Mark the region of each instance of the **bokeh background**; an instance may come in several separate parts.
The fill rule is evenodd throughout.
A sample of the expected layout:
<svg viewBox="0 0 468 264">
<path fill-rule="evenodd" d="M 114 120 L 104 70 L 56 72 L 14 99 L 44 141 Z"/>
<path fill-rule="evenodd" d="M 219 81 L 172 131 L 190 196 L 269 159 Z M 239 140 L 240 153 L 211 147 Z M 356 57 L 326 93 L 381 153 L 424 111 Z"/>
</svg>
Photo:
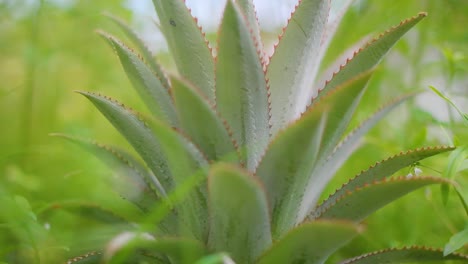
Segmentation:
<svg viewBox="0 0 468 264">
<path fill-rule="evenodd" d="M 146 111 L 133 90 L 112 50 L 94 31 L 102 29 L 125 39 L 118 28 L 102 14 L 108 12 L 125 20 L 139 33 L 162 64 L 173 71 L 173 65 L 162 37 L 158 29 L 156 15 L 150 0 L 0 0 L 0 262 L 13 263 L 53 263 L 105 244 L 109 237 L 119 231 L 117 227 L 110 228 L 101 222 L 57 209 L 46 217 L 41 215 L 41 209 L 57 202 L 83 200 L 132 213 L 132 209 L 114 192 L 113 187 L 119 187 L 115 180 L 115 173 L 87 152 L 61 139 L 48 135 L 55 132 L 65 133 L 130 148 L 126 142 L 92 106 L 73 90 L 97 91 L 118 99 L 142 112 Z M 377 125 L 363 141 L 362 146 L 340 171 L 338 177 L 328 188 L 328 194 L 342 182 L 381 159 L 404 150 L 431 145 L 468 145 L 468 122 L 452 107 L 428 88 L 430 84 L 448 96 L 464 112 L 468 112 L 468 0 L 404 0 L 384 1 L 356 0 L 345 17 L 339 31 L 343 37 L 332 45 L 326 59 L 330 64 L 364 37 L 371 38 L 384 30 L 421 11 L 427 11 L 430 15 L 395 46 L 379 67 L 373 78 L 355 122 L 362 121 L 386 101 L 411 90 L 425 90 L 425 92 L 395 111 Z M 447 203 L 443 203 L 439 187 L 430 187 L 409 195 L 381 210 L 366 221 L 367 228 L 363 235 L 337 254 L 336 259 L 386 247 L 416 244 L 443 247 L 452 235 L 468 227 L 468 221 L 462 205 L 455 193 L 451 192 Z M 271 48 L 297 2 L 291 0 L 256 0 L 255 2 L 265 44 Z M 212 46 L 216 45 L 216 30 L 224 5 L 222 0 L 185 0 L 205 30 Z M 442 176 L 450 159 L 449 155 L 441 155 L 423 162 L 418 167 L 427 175 Z M 460 167 L 456 178 L 466 195 L 468 188 L 468 165 L 466 159 Z M 409 173 L 409 168 L 397 174 L 402 175 Z M 466 245 L 460 252 L 468 252 Z"/>
</svg>

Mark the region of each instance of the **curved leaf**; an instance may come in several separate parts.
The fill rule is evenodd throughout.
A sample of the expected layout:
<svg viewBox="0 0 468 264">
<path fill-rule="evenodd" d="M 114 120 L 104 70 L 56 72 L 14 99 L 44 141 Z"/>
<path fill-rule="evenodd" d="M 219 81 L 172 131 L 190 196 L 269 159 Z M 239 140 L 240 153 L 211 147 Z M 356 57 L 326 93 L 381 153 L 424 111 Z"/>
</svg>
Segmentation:
<svg viewBox="0 0 468 264">
<path fill-rule="evenodd" d="M 160 21 L 160 25 L 175 63 L 178 69 L 179 74 L 200 89 L 209 100 L 213 104 L 215 100 L 215 81 L 214 60 L 207 42 L 199 27 L 182 0 L 174 0 L 170 1 L 164 0 L 152 0 Z"/>
<path fill-rule="evenodd" d="M 321 211 L 325 208 L 336 202 L 337 200 L 348 192 L 352 191 L 357 188 L 373 182 L 381 180 L 391 175 L 399 170 L 423 159 L 442 153 L 453 150 L 453 147 L 437 147 L 435 148 L 422 148 L 404 152 L 377 163 L 351 180 L 346 184 L 344 185 L 327 199 L 308 216 L 309 220 L 315 218 L 317 212 Z"/>
<path fill-rule="evenodd" d="M 187 182 L 191 182 L 195 179 L 201 178 L 206 179 L 206 169 L 208 166 L 208 162 L 198 149 L 194 146 L 186 139 L 178 134 L 175 130 L 156 120 L 152 120 L 148 124 L 152 129 L 159 141 L 162 150 L 167 160 L 167 164 L 173 179 L 175 185 L 175 189 L 181 188 Z M 176 206 L 177 212 L 177 219 L 181 233 L 186 236 L 192 236 L 201 241 L 206 241 L 208 215 L 206 201 L 206 190 L 204 184 L 199 184 L 183 197 L 183 202 Z"/>
<path fill-rule="evenodd" d="M 347 60 L 346 64 L 339 70 L 318 94 L 317 99 L 332 90 L 336 87 L 362 73 L 370 70 L 378 64 L 382 58 L 399 39 L 408 31 L 427 15 L 426 13 L 421 13 L 416 16 L 401 22 L 398 26 L 394 27 L 387 31 L 358 51 L 354 53 L 354 58 Z"/>
<path fill-rule="evenodd" d="M 172 126 L 177 126 L 177 119 L 172 100 L 167 89 L 161 81 L 141 59 L 138 55 L 116 38 L 104 32 L 99 32 L 111 45 L 119 56 L 121 63 L 128 77 L 143 101 L 154 116 L 169 123 Z"/>
<path fill-rule="evenodd" d="M 451 254 L 447 256 L 443 256 L 442 250 L 422 247 L 407 247 L 399 249 L 395 248 L 382 250 L 370 253 L 365 254 L 357 257 L 340 262 L 340 264 L 363 264 L 386 263 L 401 263 L 414 262 L 439 261 L 450 260 L 457 261 L 461 261 L 465 262 L 468 260 L 468 256 L 459 254 Z"/>
<path fill-rule="evenodd" d="M 461 231 L 452 236 L 447 244 L 445 245 L 443 255 L 446 256 L 450 254 L 468 244 L 468 225 L 466 225 L 464 230 Z"/>
<path fill-rule="evenodd" d="M 288 233 L 280 240 L 275 243 L 256 263 L 260 264 L 281 263 L 298 263 L 319 264 L 324 263 L 329 256 L 338 249 L 347 243 L 360 232 L 359 226 L 347 222 L 325 221 L 317 221 L 303 224 L 295 228 Z"/>
<path fill-rule="evenodd" d="M 451 184 L 451 182 L 442 178 L 428 177 L 412 177 L 410 178 L 404 177 L 394 178 L 386 179 L 361 186 L 356 188 L 337 198 L 333 204 L 328 203 L 327 207 L 321 207 L 314 212 L 315 218 L 324 219 L 333 219 L 348 220 L 358 222 L 362 220 L 375 211 L 396 199 L 401 197 L 412 191 L 431 184 Z"/>
<path fill-rule="evenodd" d="M 133 43 L 138 49 L 142 55 L 144 59 L 148 64 L 153 72 L 158 78 L 161 82 L 163 86 L 167 89 L 170 87 L 168 82 L 163 71 L 160 66 L 156 61 L 153 55 L 142 40 L 140 39 L 135 31 L 121 19 L 117 17 L 107 13 L 104 14 L 118 26 Z"/>
<path fill-rule="evenodd" d="M 318 0 L 301 0 L 292 15 L 282 35 L 268 66 L 266 75 L 269 82 L 271 96 L 272 134 L 274 135 L 286 126 L 297 117 L 298 113 L 304 109 L 302 104 L 309 103 L 303 97 L 312 89 L 313 83 L 315 77 L 313 73 L 317 71 L 319 64 L 319 55 L 321 42 L 323 37 L 330 7 L 330 1 Z"/>
<path fill-rule="evenodd" d="M 229 0 L 226 6 L 223 19 L 220 28 L 219 37 L 218 54 L 216 66 L 216 92 L 217 108 L 221 116 L 225 119 L 232 129 L 233 136 L 241 149 L 245 148 L 246 159 L 245 163 L 249 170 L 253 170 L 257 165 L 268 143 L 269 135 L 268 92 L 263 67 L 252 36 L 241 12 L 235 3 Z"/>
<path fill-rule="evenodd" d="M 136 204 L 140 208 L 145 211 L 147 211 L 153 206 L 156 201 L 160 200 L 160 194 L 164 194 L 164 191 L 154 175 L 147 170 L 138 160 L 129 153 L 123 150 L 110 147 L 109 146 L 92 141 L 86 140 L 71 136 L 62 134 L 51 134 L 51 135 L 64 138 L 76 144 L 95 155 L 111 168 L 123 171 L 119 175 L 127 178 L 126 182 L 134 186 L 138 191 L 135 196 L 135 190 L 121 193 L 126 199 Z"/>
<path fill-rule="evenodd" d="M 324 161 L 341 137 L 362 94 L 365 85 L 370 75 L 366 74 L 346 83 L 324 98 L 321 103 L 311 108 L 296 122 L 277 135 L 268 148 L 255 173 L 262 179 L 270 196 L 270 203 L 272 210 L 272 225 L 273 235 L 275 239 L 305 218 L 307 212 L 299 212 L 300 206 L 308 184 L 312 181 L 317 183 L 322 180 L 321 175 L 311 175 L 318 161 Z"/>
<path fill-rule="evenodd" d="M 254 41 L 258 49 L 258 52 L 262 59 L 264 58 L 265 54 L 264 55 L 263 45 L 261 37 L 261 32 L 254 4 L 252 0 L 237 0 L 236 2 L 237 4 L 241 10 L 244 16 L 248 26 L 251 30 L 251 33 Z"/>
<path fill-rule="evenodd" d="M 171 78 L 173 94 L 182 129 L 192 138 L 193 142 L 199 146 L 209 160 L 215 161 L 229 159 L 237 163 L 239 159 L 235 145 L 229 134 L 227 129 L 221 118 L 217 116 L 216 110 L 206 102 L 201 94 L 197 93 L 196 88 L 176 78 Z"/>
<path fill-rule="evenodd" d="M 107 261 L 106 263 L 129 263 L 129 260 L 136 264 L 139 257 L 146 257 L 147 261 L 151 259 L 151 263 L 170 263 L 191 264 L 204 255 L 205 251 L 204 245 L 199 242 L 200 241 L 185 238 L 171 237 L 154 238 L 154 237 L 147 233 L 138 233 L 124 232 L 119 235 L 109 242 L 104 255 Z"/>
<path fill-rule="evenodd" d="M 210 233 L 208 244 L 210 248 L 215 251 L 227 251 L 234 260 L 240 263 L 252 263 L 271 243 L 270 222 L 266 194 L 258 181 L 252 176 L 238 168 L 227 164 L 217 164 L 212 167 L 209 177 L 208 185 L 209 195 L 209 202 L 211 214 Z"/>
<path fill-rule="evenodd" d="M 395 100 L 385 106 L 375 113 L 358 127 L 348 134 L 336 147 L 331 155 L 314 168 L 312 175 L 320 175 L 320 182 L 311 181 L 308 186 L 301 204 L 300 215 L 302 217 L 310 213 L 311 209 L 315 207 L 318 200 L 323 190 L 329 181 L 332 179 L 336 172 L 356 149 L 360 143 L 360 138 L 389 112 L 414 94 L 410 94 Z"/>
<path fill-rule="evenodd" d="M 166 193 L 174 188 L 174 183 L 170 173 L 166 159 L 163 154 L 159 143 L 152 131 L 143 120 L 136 113 L 126 109 L 123 105 L 112 99 L 98 94 L 87 92 L 78 91 L 78 92 L 88 98 L 98 109 L 128 141 L 139 154 L 156 176 L 165 190 Z"/>
</svg>

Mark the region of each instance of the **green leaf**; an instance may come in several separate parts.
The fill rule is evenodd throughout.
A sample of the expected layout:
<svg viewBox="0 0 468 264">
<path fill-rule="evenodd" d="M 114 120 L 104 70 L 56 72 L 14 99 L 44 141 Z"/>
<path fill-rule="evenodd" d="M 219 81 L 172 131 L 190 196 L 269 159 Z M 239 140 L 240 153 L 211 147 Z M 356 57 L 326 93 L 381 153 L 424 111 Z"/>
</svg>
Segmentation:
<svg viewBox="0 0 468 264">
<path fill-rule="evenodd" d="M 96 107 L 128 141 L 139 154 L 153 172 L 163 187 L 166 193 L 174 188 L 174 183 L 169 170 L 168 167 L 167 161 L 161 149 L 160 144 L 148 124 L 137 113 L 125 108 L 122 104 L 108 97 L 88 92 L 77 91 L 81 94 L 88 98 Z"/>
<path fill-rule="evenodd" d="M 464 230 L 463 230 L 456 234 L 451 237 L 449 241 L 445 246 L 443 254 L 446 256 L 461 248 L 467 244 L 468 244 L 468 225 L 467 225 Z"/>
<path fill-rule="evenodd" d="M 465 122 L 468 122 L 468 115 L 467 113 L 463 113 L 452 100 L 445 95 L 443 93 L 433 86 L 429 86 L 430 89 L 440 97 L 446 101 L 449 104 L 464 118 Z M 467 124 L 468 124 L 468 123 L 464 123 Z"/>
<path fill-rule="evenodd" d="M 158 78 L 164 87 L 168 89 L 170 87 L 168 82 L 163 71 L 160 66 L 156 61 L 153 55 L 142 40 L 138 36 L 134 30 L 127 24 L 124 21 L 117 17 L 107 13 L 104 14 L 119 27 L 138 49 L 142 55 L 145 61 L 146 61 L 153 72 Z"/>
<path fill-rule="evenodd" d="M 124 232 L 119 235 L 109 242 L 106 250 L 104 253 L 107 263 L 135 263 L 142 263 L 136 260 L 145 256 L 148 261 L 151 259 L 153 264 L 157 259 L 161 260 L 161 263 L 169 263 L 169 258 L 172 262 L 170 263 L 191 264 L 204 255 L 205 251 L 206 251 L 203 245 L 199 241 L 185 238 L 166 237 L 156 238 L 147 233 L 138 233 Z"/>
<path fill-rule="evenodd" d="M 321 211 L 325 208 L 330 206 L 336 202 L 341 197 L 347 193 L 355 189 L 385 178 L 392 175 L 394 173 L 403 168 L 411 165 L 423 159 L 442 153 L 453 150 L 453 147 L 437 147 L 433 148 L 423 148 L 407 151 L 391 157 L 385 160 L 379 162 L 372 166 L 367 170 L 361 173 L 344 185 L 326 200 L 308 216 L 309 220 L 316 218 L 316 213 Z"/>
<path fill-rule="evenodd" d="M 185 138 L 181 136 L 174 130 L 161 122 L 152 119 L 148 124 L 158 139 L 162 150 L 166 158 L 168 167 L 175 185 L 175 189 L 180 188 L 187 182 L 191 182 L 195 179 L 201 178 L 206 179 L 208 162 L 199 150 Z M 201 241 L 205 241 L 207 234 L 207 225 L 208 217 L 206 201 L 207 199 L 206 194 L 207 192 L 203 181 L 184 196 L 184 202 L 176 206 L 180 231 L 183 235 L 193 237 Z"/>
<path fill-rule="evenodd" d="M 416 16 L 401 22 L 399 25 L 390 29 L 368 44 L 355 53 L 352 59 L 348 60 L 346 64 L 340 69 L 318 94 L 317 98 L 319 98 L 341 84 L 349 80 L 362 73 L 370 70 L 376 66 L 384 56 L 402 36 L 427 15 L 426 13 L 421 13 Z"/>
<path fill-rule="evenodd" d="M 144 62 L 142 60 L 138 55 L 116 38 L 104 32 L 99 32 L 111 45 L 119 56 L 121 63 L 128 77 L 136 90 L 148 108 L 155 117 L 165 121 L 172 126 L 177 126 L 177 120 L 171 96 L 169 94 L 169 90 Z"/>
<path fill-rule="evenodd" d="M 440 249 L 436 249 L 421 247 L 417 247 L 413 246 L 399 249 L 393 248 L 374 252 L 365 254 L 351 259 L 345 260 L 339 264 L 363 264 L 386 263 L 403 263 L 418 262 L 434 261 L 455 260 L 464 261 L 468 260 L 468 256 L 464 255 L 456 254 L 452 254 L 445 257 Z"/>
<path fill-rule="evenodd" d="M 235 2 L 238 6 L 242 12 L 246 20 L 248 26 L 251 30 L 251 33 L 256 46 L 257 46 L 259 54 L 261 57 L 261 59 L 265 56 L 263 48 L 263 46 L 261 38 L 261 32 L 256 13 L 255 7 L 252 0 L 238 0 Z"/>
<path fill-rule="evenodd" d="M 50 214 L 58 210 L 64 210 L 80 216 L 85 217 L 105 223 L 118 224 L 127 224 L 136 219 L 126 219 L 126 217 L 118 214 L 118 213 L 94 203 L 83 201 L 63 201 L 50 204 L 40 210 L 37 214 L 44 218 L 48 218 Z M 133 217 L 137 218 L 141 216 L 135 215 Z"/>
<path fill-rule="evenodd" d="M 271 243 L 270 222 L 266 195 L 258 179 L 239 168 L 226 164 L 217 164 L 212 167 L 209 177 L 208 185 L 210 210 L 211 210 L 210 235 L 208 243 L 211 250 L 218 251 L 227 251 L 234 260 L 240 263 L 252 263 Z"/>
<path fill-rule="evenodd" d="M 174 98 L 182 129 L 202 150 L 209 160 L 213 161 L 229 159 L 236 163 L 239 161 L 235 144 L 231 138 L 225 124 L 217 114 L 215 109 L 206 101 L 200 93 L 196 91 L 196 88 L 183 81 L 173 77 L 171 80 Z"/>
<path fill-rule="evenodd" d="M 256 172 L 263 182 L 270 195 L 270 205 L 272 209 L 272 225 L 273 235 L 275 239 L 283 234 L 304 219 L 305 215 L 299 215 L 300 206 L 309 183 L 313 181 L 321 181 L 321 175 L 311 175 L 318 161 L 324 161 L 341 137 L 362 94 L 366 83 L 370 75 L 366 74 L 343 85 L 327 96 L 320 103 L 310 109 L 297 121 L 278 134 L 268 148 Z"/>
<path fill-rule="evenodd" d="M 217 108 L 221 116 L 225 119 L 232 129 L 234 139 L 241 148 L 245 148 L 246 154 L 246 165 L 249 170 L 253 170 L 257 165 L 268 143 L 269 137 L 268 91 L 262 64 L 254 41 L 242 14 L 236 4 L 229 0 L 226 6 L 220 28 L 218 54 L 216 66 L 216 92 Z"/>
<path fill-rule="evenodd" d="M 182 0 L 174 0 L 170 1 L 164 0 L 152 0 L 159 18 L 160 24 L 162 30 L 173 58 L 177 67 L 179 74 L 201 90 L 212 104 L 215 100 L 215 80 L 214 59 L 207 42 L 196 21 L 191 15 L 189 10 Z"/>
<path fill-rule="evenodd" d="M 98 251 L 92 251 L 77 257 L 71 258 L 73 259 L 68 259 L 66 263 L 69 264 L 75 264 L 73 263 L 80 264 L 96 264 L 101 263 L 102 257 L 102 252 Z"/>
<path fill-rule="evenodd" d="M 363 185 L 358 187 L 353 190 L 347 192 L 339 197 L 332 203 L 327 203 L 328 207 L 320 206 L 318 210 L 314 211 L 315 218 L 324 219 L 336 219 L 353 221 L 358 222 L 362 220 L 375 211 L 396 199 L 401 197 L 412 191 L 431 184 L 451 184 L 451 182 L 442 178 L 428 177 L 402 177 L 386 179 Z"/>
<path fill-rule="evenodd" d="M 331 155 L 314 168 L 312 175 L 320 175 L 320 181 L 311 181 L 303 198 L 300 211 L 300 216 L 303 217 L 310 212 L 312 208 L 314 208 L 324 188 L 331 179 L 332 179 L 336 172 L 360 144 L 360 138 L 389 112 L 404 101 L 412 96 L 414 94 L 410 94 L 399 98 L 389 103 L 383 107 L 346 136 L 336 147 Z"/>
<path fill-rule="evenodd" d="M 93 154 L 100 159 L 111 168 L 120 172 L 119 175 L 127 178 L 126 182 L 139 192 L 135 195 L 135 190 L 119 193 L 122 195 L 128 200 L 134 203 L 144 211 L 149 211 L 156 201 L 160 200 L 162 195 L 165 195 L 163 190 L 160 184 L 152 173 L 151 173 L 134 157 L 126 151 L 92 141 L 86 140 L 71 136 L 62 134 L 51 134 L 51 135 L 64 138 L 78 145 Z M 125 188 L 130 188 L 127 184 Z"/>
<path fill-rule="evenodd" d="M 318 60 L 321 42 L 323 37 L 330 7 L 330 1 L 317 0 L 302 0 L 298 5 L 282 35 L 268 66 L 266 75 L 269 82 L 271 97 L 272 134 L 274 135 L 296 118 L 299 112 L 305 110 L 300 103 L 298 108 L 296 104 L 302 100 L 304 104 L 308 101 L 300 98 L 307 94 L 312 87 L 315 76 L 312 74 L 318 70 L 319 62 Z"/>
<path fill-rule="evenodd" d="M 319 264 L 324 263 L 327 258 L 334 252 L 341 247 L 346 244 L 360 232 L 359 226 L 346 222 L 324 221 L 317 221 L 303 224 L 295 228 L 285 235 L 281 240 L 277 241 L 273 245 L 256 263 L 260 264 L 281 263 L 298 263 Z"/>
<path fill-rule="evenodd" d="M 445 178 L 453 180 L 455 177 L 457 173 L 463 164 L 468 158 L 468 145 L 467 145 L 460 147 L 455 150 L 450 154 L 449 158 L 448 163 L 443 173 L 443 175 Z M 446 203 L 448 199 L 449 190 L 448 186 L 441 186 L 442 196 L 443 202 Z"/>
</svg>

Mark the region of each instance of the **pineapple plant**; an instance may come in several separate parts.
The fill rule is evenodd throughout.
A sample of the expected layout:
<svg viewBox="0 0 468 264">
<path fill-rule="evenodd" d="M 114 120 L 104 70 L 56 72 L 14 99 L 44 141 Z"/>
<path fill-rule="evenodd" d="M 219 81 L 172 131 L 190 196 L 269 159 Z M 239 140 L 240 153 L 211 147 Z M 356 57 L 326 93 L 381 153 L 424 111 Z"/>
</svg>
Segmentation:
<svg viewBox="0 0 468 264">
<path fill-rule="evenodd" d="M 111 17 L 123 30 L 138 49 L 140 55 L 111 34 L 99 32 L 116 52 L 128 77 L 151 114 L 143 115 L 106 96 L 78 90 L 94 105 L 130 143 L 139 157 L 122 149 L 62 134 L 55 134 L 77 143 L 124 172 L 125 179 L 136 192 L 123 192 L 122 196 L 136 206 L 142 215 L 137 225 L 96 205 L 76 203 L 62 203 L 61 208 L 81 208 L 85 212 L 107 217 L 109 222 L 127 223 L 126 230 L 110 241 L 107 247 L 70 259 L 67 263 L 94 263 L 128 261 L 138 263 L 324 263 L 330 255 L 360 234 L 363 219 L 383 206 L 412 191 L 431 184 L 454 185 L 449 179 L 428 176 L 390 177 L 396 172 L 425 158 L 453 150 L 446 146 L 422 148 L 403 152 L 377 163 L 353 178 L 320 203 L 322 193 L 339 168 L 353 153 L 363 135 L 389 112 L 414 94 L 404 95 L 391 101 L 348 134 L 347 129 L 363 95 L 373 71 L 381 59 L 402 36 L 427 15 L 421 13 L 388 30 L 356 51 L 327 82 L 321 84 L 321 64 L 330 42 L 334 40 L 334 33 L 350 1 L 342 5 L 326 0 L 303 0 L 298 3 L 281 35 L 272 55 L 266 56 L 253 3 L 249 0 L 227 0 L 218 33 L 217 48 L 212 50 L 196 20 L 182 0 L 153 0 L 160 24 L 177 69 L 177 74 L 167 74 L 136 34 L 121 20 Z M 357 256 L 342 263 L 368 263 L 451 260 L 467 261 L 468 257 L 460 254 L 443 255 L 441 250 L 415 246 L 392 248 Z M 339 16 L 328 17 L 331 9 Z"/>
</svg>

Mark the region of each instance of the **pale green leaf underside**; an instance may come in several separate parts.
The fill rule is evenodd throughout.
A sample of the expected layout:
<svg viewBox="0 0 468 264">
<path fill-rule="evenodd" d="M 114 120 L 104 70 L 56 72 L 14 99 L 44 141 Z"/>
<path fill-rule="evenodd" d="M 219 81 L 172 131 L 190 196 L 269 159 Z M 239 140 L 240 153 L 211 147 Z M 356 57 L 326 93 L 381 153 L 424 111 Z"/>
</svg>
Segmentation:
<svg viewBox="0 0 468 264">
<path fill-rule="evenodd" d="M 465 227 L 465 229 L 457 233 L 451 237 L 449 241 L 445 246 L 444 251 L 444 255 L 448 255 L 468 244 L 468 223 Z"/>
<path fill-rule="evenodd" d="M 438 249 L 427 248 L 421 247 L 407 247 L 409 248 L 393 249 L 388 249 L 366 254 L 341 262 L 340 264 L 364 264 L 387 263 L 414 263 L 425 262 L 429 261 L 432 263 L 435 261 L 441 261 L 450 260 L 461 261 L 465 262 L 468 261 L 468 256 L 465 255 L 453 254 L 444 257 L 442 251 Z"/>
<path fill-rule="evenodd" d="M 306 217 L 306 211 L 299 211 L 305 193 L 315 184 L 322 184 L 320 175 L 311 175 L 318 161 L 324 161 L 341 137 L 361 96 L 370 74 L 366 74 L 341 86 L 324 98 L 321 103 L 310 109 L 297 121 L 278 134 L 269 147 L 256 172 L 263 182 L 270 195 L 270 205 L 272 209 L 272 225 L 273 235 L 275 239 Z"/>
<path fill-rule="evenodd" d="M 177 119 L 173 104 L 167 88 L 161 82 L 161 81 L 143 61 L 132 50 L 127 47 L 120 41 L 114 37 L 103 32 L 100 34 L 109 42 L 116 52 L 129 79 L 145 104 L 155 117 L 166 122 L 172 126 L 177 126 Z"/>
<path fill-rule="evenodd" d="M 381 180 L 391 175 L 399 170 L 423 159 L 442 153 L 453 150 L 453 147 L 438 147 L 434 148 L 424 148 L 407 151 L 399 154 L 377 163 L 351 180 L 327 199 L 316 209 L 307 218 L 312 219 L 316 217 L 318 212 L 322 211 L 325 208 L 336 202 L 337 200 L 348 192 L 376 181 Z"/>
<path fill-rule="evenodd" d="M 320 211 L 316 211 L 317 218 L 322 219 L 334 219 L 354 221 L 358 222 L 361 221 L 369 215 L 387 204 L 403 196 L 408 193 L 425 186 L 432 184 L 449 184 L 450 182 L 442 178 L 428 177 L 412 177 L 410 178 L 403 177 L 399 178 L 388 179 L 368 184 L 348 192 L 340 197 L 332 204 L 327 207 L 319 207 Z"/>
<path fill-rule="evenodd" d="M 207 42 L 199 27 L 182 0 L 152 0 L 160 21 L 160 25 L 168 45 L 170 51 L 177 67 L 179 74 L 201 90 L 205 96 L 209 99 L 210 103 L 214 103 L 215 99 L 215 81 L 214 60 Z"/>
<path fill-rule="evenodd" d="M 135 45 L 142 55 L 145 61 L 147 62 L 151 69 L 156 75 L 166 89 L 169 89 L 169 84 L 167 80 L 163 71 L 160 66 L 156 61 L 152 53 L 151 52 L 133 29 L 121 19 L 110 14 L 105 15 L 112 21 L 121 29 L 134 45 Z"/>
<path fill-rule="evenodd" d="M 350 79 L 354 78 L 356 76 L 373 68 L 379 63 L 382 58 L 404 34 L 408 31 L 427 15 L 426 13 L 421 13 L 418 15 L 402 22 L 397 26 L 385 32 L 376 39 L 355 53 L 353 58 L 346 63 L 333 77 L 325 86 L 322 91 L 318 94 L 317 98 L 318 98 L 332 90 L 336 87 Z"/>
<path fill-rule="evenodd" d="M 325 221 L 317 221 L 309 223 L 303 224 L 295 228 L 288 233 L 280 240 L 274 243 L 272 247 L 259 259 L 258 264 L 285 263 L 296 263 L 319 264 L 324 263 L 328 256 L 347 243 L 359 233 L 359 227 L 353 224 L 345 222 Z"/>
<path fill-rule="evenodd" d="M 306 94 L 313 88 L 314 74 L 320 64 L 318 60 L 321 42 L 324 32 L 328 16 L 330 1 L 316 0 L 302 0 L 293 14 L 279 42 L 267 68 L 267 72 L 266 76 L 269 81 L 271 96 L 272 134 L 274 135 L 296 118 L 298 113 L 297 104 L 301 99 Z"/>
<path fill-rule="evenodd" d="M 230 160 L 236 163 L 240 161 L 234 144 L 225 125 L 213 108 L 194 87 L 183 81 L 176 78 L 171 78 L 172 86 L 175 103 L 179 117 L 181 126 L 184 131 L 203 152 L 210 161 Z"/>
<path fill-rule="evenodd" d="M 167 163 L 158 141 L 154 135 L 153 132 L 147 125 L 143 119 L 132 112 L 116 101 L 104 96 L 87 92 L 79 92 L 90 100 L 96 107 L 112 124 L 128 141 L 139 154 L 158 179 L 165 191 L 165 193 L 173 189 L 174 185 Z"/>
<path fill-rule="evenodd" d="M 309 213 L 315 206 L 324 188 L 331 179 L 332 179 L 336 172 L 351 155 L 357 147 L 359 145 L 361 137 L 389 112 L 412 95 L 407 95 L 396 100 L 388 104 L 370 117 L 370 118 L 365 121 L 358 127 L 347 135 L 338 145 L 327 159 L 314 168 L 312 175 L 319 175 L 321 182 L 312 182 L 310 186 L 307 190 L 304 196 L 303 202 L 301 205 L 301 212 Z M 298 221 L 302 221 L 304 219 L 298 219 Z"/>
<path fill-rule="evenodd" d="M 217 108 L 220 114 L 227 122 L 232 129 L 233 136 L 245 157 L 245 162 L 248 169 L 252 171 L 257 165 L 268 143 L 269 137 L 269 125 L 268 102 L 267 86 L 259 54 L 243 16 L 236 4 L 229 0 L 225 10 L 219 33 L 219 46 L 216 67 L 216 94 Z"/>
<path fill-rule="evenodd" d="M 271 245 L 270 222 L 266 194 L 257 179 L 238 168 L 227 164 L 220 163 L 213 166 L 210 173 L 208 182 L 210 213 L 211 218 L 210 225 L 210 235 L 208 243 L 210 249 L 217 251 L 226 251 L 238 263 L 252 263 L 267 248 Z"/>
</svg>

